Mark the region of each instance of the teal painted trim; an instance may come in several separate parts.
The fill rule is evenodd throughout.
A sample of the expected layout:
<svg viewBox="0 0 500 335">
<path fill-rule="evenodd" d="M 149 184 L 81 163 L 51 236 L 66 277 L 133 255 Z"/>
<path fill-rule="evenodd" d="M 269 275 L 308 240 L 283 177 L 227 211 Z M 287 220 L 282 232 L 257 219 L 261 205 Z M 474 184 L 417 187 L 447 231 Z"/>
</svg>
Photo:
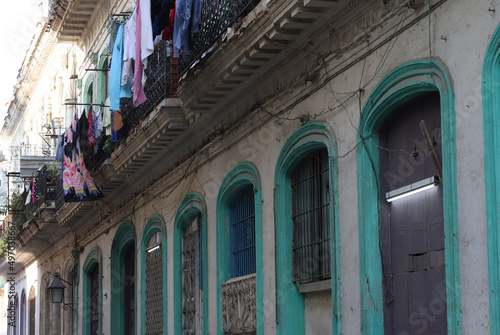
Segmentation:
<svg viewBox="0 0 500 335">
<path fill-rule="evenodd" d="M 82 329 L 84 335 L 90 334 L 90 310 L 91 306 L 90 295 L 91 294 L 90 287 L 90 273 L 92 269 L 96 266 L 98 267 L 99 289 L 98 314 L 99 312 L 99 334 L 102 334 L 102 264 L 101 251 L 95 246 L 89 253 L 83 265 L 83 298 Z"/>
<path fill-rule="evenodd" d="M 203 334 L 208 334 L 208 272 L 207 229 L 207 218 L 206 205 L 202 196 L 196 193 L 190 193 L 182 200 L 177 210 L 174 225 L 174 244 L 173 248 L 174 266 L 174 334 L 182 334 L 182 243 L 183 228 L 187 220 L 198 213 L 201 214 L 200 230 L 202 241 L 202 269 L 203 275 L 202 279 L 203 283 Z"/>
<path fill-rule="evenodd" d="M 124 297 L 123 283 L 125 282 L 125 262 L 128 261 L 124 258 L 126 249 L 132 244 L 134 245 L 134 250 L 136 251 L 136 242 L 135 232 L 134 228 L 130 222 L 126 221 L 120 225 L 115 234 L 113 241 L 111 252 L 111 275 L 110 273 L 112 291 L 111 289 L 111 326 L 111 334 L 121 335 L 125 333 L 124 324 L 124 317 L 125 307 L 123 303 Z M 137 266 L 134 267 L 134 274 L 137 279 Z M 134 313 L 135 318 L 134 323 L 136 326 L 137 313 Z M 135 299 L 135 310 L 137 310 L 137 299 Z M 134 292 L 137 292 L 137 285 L 135 285 Z M 136 253 L 134 251 L 134 259 L 136 259 Z"/>
<path fill-rule="evenodd" d="M 456 146 L 456 118 L 454 96 L 450 77 L 440 64 L 435 61 L 422 60 L 404 64 L 390 72 L 377 86 L 368 98 L 361 116 L 358 137 L 358 142 L 368 138 L 373 143 L 367 142 L 357 148 L 358 176 L 359 232 L 360 254 L 361 323 L 361 334 L 384 334 L 382 280 L 382 270 L 379 247 L 379 206 L 378 185 L 379 167 L 378 149 L 374 143 L 378 142 L 377 130 L 387 116 L 399 105 L 422 93 L 436 91 L 440 93 L 442 135 L 443 202 L 445 241 L 445 263 L 448 317 L 448 334 L 462 335 L 461 293 L 458 230 L 459 230 L 457 189 Z"/>
<path fill-rule="evenodd" d="M 500 334 L 500 299 L 499 295 L 500 285 L 500 270 L 499 266 L 500 252 L 500 230 L 498 227 L 500 220 L 500 152 L 498 149 L 500 145 L 500 45 L 500 25 L 495 31 L 490 41 L 486 50 L 482 72 L 483 83 L 482 87 L 483 107 L 484 152 L 486 204 L 488 247 L 489 291 L 490 313 L 490 326 L 491 334 Z"/>
<path fill-rule="evenodd" d="M 148 221 L 143 231 L 141 243 L 141 296 L 140 300 L 141 304 L 141 334 L 145 335 L 146 327 L 145 325 L 146 309 L 145 273 L 145 254 L 148 241 L 155 232 L 160 231 L 162 235 L 163 268 L 163 334 L 167 334 L 168 309 L 167 304 L 168 299 L 167 292 L 167 250 L 166 227 L 162 218 L 158 215 L 153 215 Z"/>
<path fill-rule="evenodd" d="M 76 271 L 75 276 L 75 286 L 74 309 L 77 313 L 74 313 L 74 335 L 78 335 L 78 318 L 79 312 L 78 314 L 79 290 L 79 270 L 80 260 L 79 262 L 80 255 L 78 250 L 74 249 L 71 252 L 71 253 L 74 259 L 74 271 Z"/>
<path fill-rule="evenodd" d="M 93 92 L 93 85 L 94 79 L 92 75 L 93 74 L 89 74 L 87 78 L 84 86 L 83 95 L 83 103 L 89 104 L 93 103 L 92 98 Z M 83 111 L 84 109 L 88 115 L 89 106 L 83 106 Z M 89 93 L 89 91 L 92 92 L 92 94 Z"/>
<path fill-rule="evenodd" d="M 276 248 L 276 289 L 278 293 L 276 298 L 277 308 L 277 334 L 305 334 L 305 316 L 304 295 L 300 293 L 300 286 L 293 282 L 292 261 L 293 229 L 291 202 L 291 194 L 290 173 L 306 154 L 318 149 L 324 148 L 328 149 L 330 176 L 329 174 L 330 197 L 332 205 L 330 209 L 330 229 L 332 233 L 330 237 L 331 263 L 332 274 L 331 278 L 332 310 L 332 329 L 334 334 L 342 334 L 341 297 L 340 249 L 339 217 L 338 190 L 338 171 L 336 142 L 332 131 L 326 123 L 312 122 L 301 126 L 288 138 L 279 155 L 275 172 L 275 214 Z"/>
<path fill-rule="evenodd" d="M 222 328 L 221 285 L 230 278 L 229 222 L 225 219 L 229 216 L 229 205 L 230 201 L 239 188 L 248 185 L 253 185 L 255 194 L 255 226 L 256 248 L 256 310 L 257 335 L 263 335 L 264 322 L 263 317 L 263 255 L 262 206 L 262 194 L 259 175 L 255 166 L 247 162 L 243 162 L 238 164 L 231 169 L 225 177 L 221 185 L 218 195 L 216 212 L 217 270 L 217 334 L 223 334 Z"/>
</svg>

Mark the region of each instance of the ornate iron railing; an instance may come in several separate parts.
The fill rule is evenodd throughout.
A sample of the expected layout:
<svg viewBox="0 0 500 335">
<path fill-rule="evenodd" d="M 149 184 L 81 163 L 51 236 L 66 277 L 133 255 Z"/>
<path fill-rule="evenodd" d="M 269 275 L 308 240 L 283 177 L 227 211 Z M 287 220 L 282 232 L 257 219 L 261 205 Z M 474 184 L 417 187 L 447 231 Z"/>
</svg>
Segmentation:
<svg viewBox="0 0 500 335">
<path fill-rule="evenodd" d="M 58 176 L 50 176 L 46 166 L 45 166 L 40 169 L 35 177 L 25 179 L 25 185 L 28 185 L 28 190 L 24 189 L 22 194 L 18 196 L 14 196 L 17 200 L 13 203 L 10 204 L 9 212 L 15 216 L 20 222 L 24 222 L 33 218 L 33 217 L 42 203 L 51 204 L 56 200 L 57 190 L 56 192 Z"/>
<path fill-rule="evenodd" d="M 132 129 L 138 125 L 140 121 L 145 119 L 159 104 L 163 100 L 173 94 L 171 88 L 172 78 L 171 74 L 172 70 L 172 65 L 171 58 L 168 54 L 168 47 L 163 40 L 158 45 L 155 51 L 148 58 L 148 64 L 145 72 L 147 80 L 144 89 L 147 100 L 137 107 L 134 106 L 131 98 L 121 98 L 124 127 L 120 134 L 121 136 L 126 137 Z"/>
<path fill-rule="evenodd" d="M 203 6 L 201 22 L 199 31 L 191 40 L 193 45 L 190 56 L 180 55 L 179 67 L 180 73 L 184 72 L 210 48 L 215 42 L 221 38 L 228 28 L 234 26 L 243 18 L 251 12 L 261 0 L 216 0 L 212 1 L 205 1 Z"/>
<path fill-rule="evenodd" d="M 256 274 L 233 278 L 222 284 L 221 291 L 222 317 L 222 327 L 224 333 L 233 334 L 255 334 L 256 330 Z"/>
</svg>

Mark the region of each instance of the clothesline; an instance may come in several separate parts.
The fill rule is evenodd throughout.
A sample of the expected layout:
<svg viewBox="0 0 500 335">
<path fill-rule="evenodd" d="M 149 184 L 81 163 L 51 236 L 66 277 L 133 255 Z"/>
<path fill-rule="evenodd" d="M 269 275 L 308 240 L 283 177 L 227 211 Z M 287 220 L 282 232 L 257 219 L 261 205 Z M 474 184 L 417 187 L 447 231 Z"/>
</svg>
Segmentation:
<svg viewBox="0 0 500 335">
<path fill-rule="evenodd" d="M 109 106 L 102 104 L 86 103 L 64 103 L 64 105 L 69 106 L 96 106 L 105 107 L 109 107 Z"/>
</svg>

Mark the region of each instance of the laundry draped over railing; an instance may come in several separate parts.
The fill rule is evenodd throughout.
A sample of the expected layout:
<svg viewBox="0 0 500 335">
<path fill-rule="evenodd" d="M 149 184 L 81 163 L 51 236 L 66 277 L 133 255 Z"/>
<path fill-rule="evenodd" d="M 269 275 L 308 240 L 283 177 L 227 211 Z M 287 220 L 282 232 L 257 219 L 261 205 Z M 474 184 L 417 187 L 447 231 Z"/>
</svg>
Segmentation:
<svg viewBox="0 0 500 335">
<path fill-rule="evenodd" d="M 96 150 L 94 147 L 97 145 L 96 134 L 97 125 L 99 124 L 92 116 L 92 111 L 89 109 L 89 120 L 84 111 L 80 117 L 76 114 L 70 125 L 61 138 L 56 158 L 62 161 L 62 177 L 64 193 L 64 200 L 67 202 L 91 201 L 103 197 L 94 180 L 90 174 L 88 167 L 90 158 L 95 154 Z M 101 131 L 98 128 L 97 133 Z"/>
</svg>

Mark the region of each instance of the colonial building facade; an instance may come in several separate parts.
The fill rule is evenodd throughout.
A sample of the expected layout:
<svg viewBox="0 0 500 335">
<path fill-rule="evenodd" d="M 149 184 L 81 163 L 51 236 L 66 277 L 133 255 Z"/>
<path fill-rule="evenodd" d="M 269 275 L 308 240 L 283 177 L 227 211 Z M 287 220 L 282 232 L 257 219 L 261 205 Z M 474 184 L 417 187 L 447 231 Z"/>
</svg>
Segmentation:
<svg viewBox="0 0 500 335">
<path fill-rule="evenodd" d="M 23 175 L 23 156 L 6 171 L 23 190 L 36 188 L 41 197 L 23 195 L 20 207 L 10 206 L 2 234 L 13 236 L 0 270 L 5 281 L 1 317 L 7 334 L 495 334 L 500 333 L 499 265 L 500 123 L 499 77 L 500 29 L 499 2 L 482 0 L 385 0 L 181 1 L 72 0 L 52 1 L 47 20 L 43 23 L 26 70 L 10 106 L 1 134 L 10 147 L 21 147 L 43 135 L 49 138 L 50 156 L 56 157 L 57 141 L 67 128 L 76 135 L 76 124 L 88 116 L 90 107 L 104 116 L 96 146 L 87 157 L 82 142 L 77 142 L 83 158 L 74 158 L 81 173 L 83 160 L 98 191 L 78 193 L 59 174 L 57 180 L 49 179 L 50 164 L 45 162 L 29 179 Z M 131 18 L 142 28 L 146 16 L 157 27 L 173 29 L 155 34 L 160 36 L 144 57 L 144 37 L 135 40 L 134 81 L 144 68 L 144 102 L 137 103 L 138 85 L 130 95 L 118 96 L 119 108 L 113 110 L 116 75 L 112 66 L 127 60 L 127 38 Z M 57 271 L 65 285 L 64 304 L 52 304 L 48 287 Z M 36 121 L 41 108 L 52 132 L 42 132 Z M 72 188 L 80 201 L 69 198 Z M 54 118 L 64 126 L 58 133 Z"/>
</svg>

